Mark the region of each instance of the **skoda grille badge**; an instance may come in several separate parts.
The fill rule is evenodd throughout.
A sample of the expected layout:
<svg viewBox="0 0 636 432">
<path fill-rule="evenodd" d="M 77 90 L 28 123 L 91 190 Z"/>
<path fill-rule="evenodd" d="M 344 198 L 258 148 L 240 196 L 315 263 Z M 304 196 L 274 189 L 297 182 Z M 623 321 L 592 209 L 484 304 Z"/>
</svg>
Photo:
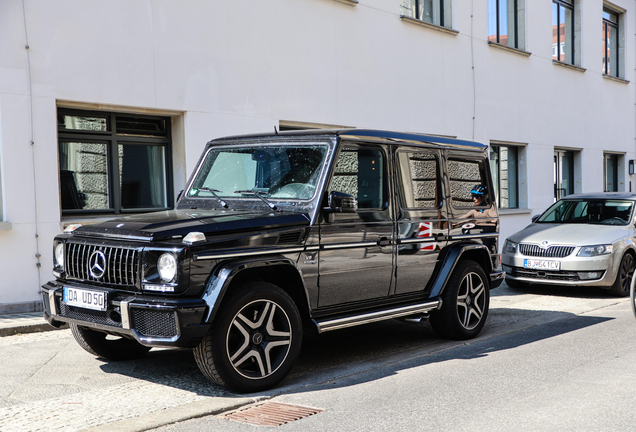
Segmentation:
<svg viewBox="0 0 636 432">
<path fill-rule="evenodd" d="M 90 274 L 97 279 L 101 279 L 105 272 L 106 266 L 106 257 L 103 252 L 98 250 L 98 251 L 93 252 L 89 258 L 89 264 Z"/>
</svg>

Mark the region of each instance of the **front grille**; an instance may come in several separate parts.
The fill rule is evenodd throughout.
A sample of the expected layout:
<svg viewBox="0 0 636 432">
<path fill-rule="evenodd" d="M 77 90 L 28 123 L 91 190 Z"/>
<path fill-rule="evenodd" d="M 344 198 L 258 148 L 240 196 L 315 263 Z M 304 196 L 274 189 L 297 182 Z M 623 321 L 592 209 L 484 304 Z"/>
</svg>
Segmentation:
<svg viewBox="0 0 636 432">
<path fill-rule="evenodd" d="M 132 308 L 131 311 L 133 319 L 133 326 L 141 335 L 149 337 L 172 337 L 177 335 L 176 317 L 174 312 L 170 311 L 159 311 L 136 308 Z"/>
<path fill-rule="evenodd" d="M 512 276 L 542 280 L 565 281 L 575 282 L 580 280 L 577 272 L 563 271 L 549 271 L 515 268 L 512 273 Z"/>
<path fill-rule="evenodd" d="M 121 321 L 119 315 L 110 310 L 104 311 L 100 311 L 70 306 L 63 302 L 59 296 L 56 299 L 60 316 L 87 322 L 117 327 L 121 328 Z M 120 320 L 117 321 L 113 320 L 113 316 Z"/>
<path fill-rule="evenodd" d="M 537 245 L 531 244 L 525 244 L 521 243 L 523 244 L 519 244 L 519 251 L 522 255 L 536 257 L 562 258 L 570 255 L 574 251 L 575 247 L 573 246 L 551 246 L 545 249 Z"/>
<path fill-rule="evenodd" d="M 96 283 L 112 285 L 133 287 L 138 285 L 140 258 L 140 254 L 138 250 L 134 249 L 74 243 L 67 243 L 66 248 L 66 271 L 69 278 Z M 105 259 L 105 266 L 102 276 L 98 278 L 91 271 L 91 258 L 96 251 L 101 251 Z"/>
</svg>

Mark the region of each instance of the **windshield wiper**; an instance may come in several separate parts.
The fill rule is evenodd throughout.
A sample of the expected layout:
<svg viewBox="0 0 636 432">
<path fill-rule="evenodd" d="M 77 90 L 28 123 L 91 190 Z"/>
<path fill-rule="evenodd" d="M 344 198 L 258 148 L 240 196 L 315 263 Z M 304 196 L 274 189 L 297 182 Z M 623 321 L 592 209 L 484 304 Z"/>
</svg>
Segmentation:
<svg viewBox="0 0 636 432">
<path fill-rule="evenodd" d="M 278 206 L 275 204 L 265 199 L 262 195 L 267 193 L 259 191 L 251 190 L 240 190 L 238 191 L 234 191 L 234 193 L 246 194 L 250 194 L 255 196 L 265 203 L 265 204 L 273 210 L 278 210 Z"/>
<path fill-rule="evenodd" d="M 205 191 L 210 193 L 219 201 L 223 208 L 227 208 L 229 207 L 227 203 L 217 195 L 217 192 L 222 194 L 222 191 L 216 189 L 212 189 L 207 187 L 201 187 L 196 189 L 199 191 Z"/>
</svg>

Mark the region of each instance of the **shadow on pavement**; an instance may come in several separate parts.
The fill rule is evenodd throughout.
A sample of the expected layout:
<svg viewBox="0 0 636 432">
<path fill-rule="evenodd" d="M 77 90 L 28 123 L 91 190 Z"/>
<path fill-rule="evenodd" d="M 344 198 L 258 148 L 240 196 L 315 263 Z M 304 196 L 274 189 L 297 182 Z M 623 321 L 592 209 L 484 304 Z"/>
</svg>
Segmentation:
<svg viewBox="0 0 636 432">
<path fill-rule="evenodd" d="M 498 350 L 507 350 L 605 322 L 610 319 L 563 312 L 492 308 L 487 323 L 479 338 L 464 342 L 450 341 L 437 336 L 426 321 L 416 324 L 395 320 L 385 321 L 323 334 L 305 333 L 301 353 L 291 373 L 278 388 L 250 396 L 276 395 L 285 392 L 302 392 L 304 388 L 336 379 L 340 385 L 352 385 L 358 382 L 380 379 L 401 370 L 449 360 L 479 358 Z M 151 351 L 140 359 L 132 361 L 104 363 L 100 368 L 106 373 L 123 375 L 192 392 L 204 396 L 245 397 L 226 390 L 209 381 L 200 373 L 190 349 L 164 349 Z M 545 324 L 524 327 L 522 331 L 500 332 L 510 322 L 526 321 L 540 316 Z M 339 378 L 351 375 L 345 382 Z"/>
</svg>

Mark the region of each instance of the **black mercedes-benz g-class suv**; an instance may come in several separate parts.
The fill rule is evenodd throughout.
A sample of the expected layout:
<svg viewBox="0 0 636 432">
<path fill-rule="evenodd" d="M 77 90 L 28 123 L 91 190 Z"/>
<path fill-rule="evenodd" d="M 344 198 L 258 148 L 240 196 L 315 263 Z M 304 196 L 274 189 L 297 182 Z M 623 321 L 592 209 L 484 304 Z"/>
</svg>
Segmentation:
<svg viewBox="0 0 636 432">
<path fill-rule="evenodd" d="M 475 337 L 484 325 L 489 309 L 489 290 L 499 286 L 504 276 L 499 267 L 498 242 L 499 225 L 485 144 L 416 134 L 352 129 L 332 131 L 302 131 L 224 138 L 209 142 L 174 210 L 119 218 L 97 224 L 71 227 L 54 239 L 54 280 L 41 287 L 46 319 L 55 327 L 68 322 L 77 341 L 86 351 L 108 360 L 134 359 L 156 346 L 191 347 L 202 373 L 217 383 L 239 392 L 259 391 L 276 385 L 288 374 L 299 352 L 304 329 L 322 332 L 393 318 L 429 317 L 432 328 L 442 336 L 461 340 Z"/>
</svg>

